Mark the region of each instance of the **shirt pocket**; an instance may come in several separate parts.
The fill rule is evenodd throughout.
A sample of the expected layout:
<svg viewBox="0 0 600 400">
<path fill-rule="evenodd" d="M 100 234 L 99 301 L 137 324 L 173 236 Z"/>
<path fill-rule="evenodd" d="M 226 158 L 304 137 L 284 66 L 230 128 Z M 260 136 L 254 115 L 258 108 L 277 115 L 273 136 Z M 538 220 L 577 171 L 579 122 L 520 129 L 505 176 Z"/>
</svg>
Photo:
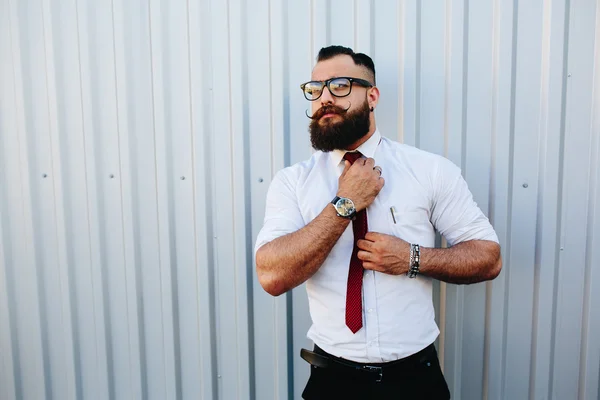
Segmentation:
<svg viewBox="0 0 600 400">
<path fill-rule="evenodd" d="M 389 228 L 392 234 L 410 243 L 418 243 L 424 245 L 431 245 L 430 243 L 434 238 L 434 232 L 433 227 L 429 219 L 429 214 L 424 210 L 418 209 L 416 210 L 402 211 L 392 211 L 389 219 Z"/>
</svg>

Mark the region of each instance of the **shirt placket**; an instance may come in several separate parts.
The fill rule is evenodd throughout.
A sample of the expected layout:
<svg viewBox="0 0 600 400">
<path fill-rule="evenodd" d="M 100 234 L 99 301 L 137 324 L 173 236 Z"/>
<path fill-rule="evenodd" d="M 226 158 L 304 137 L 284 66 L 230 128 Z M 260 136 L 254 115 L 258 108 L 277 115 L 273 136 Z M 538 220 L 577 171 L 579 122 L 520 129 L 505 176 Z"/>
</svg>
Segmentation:
<svg viewBox="0 0 600 400">
<path fill-rule="evenodd" d="M 381 356 L 379 340 L 379 324 L 377 308 L 375 272 L 368 270 L 364 272 L 363 282 L 364 308 L 366 335 L 366 351 L 368 359 L 374 359 L 381 360 Z"/>
</svg>

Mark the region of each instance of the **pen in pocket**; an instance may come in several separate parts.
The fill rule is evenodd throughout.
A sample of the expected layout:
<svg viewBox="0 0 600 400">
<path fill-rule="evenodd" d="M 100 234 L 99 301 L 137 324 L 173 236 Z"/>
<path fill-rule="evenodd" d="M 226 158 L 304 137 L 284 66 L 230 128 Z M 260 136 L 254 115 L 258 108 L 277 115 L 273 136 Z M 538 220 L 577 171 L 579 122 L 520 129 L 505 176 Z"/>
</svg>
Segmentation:
<svg viewBox="0 0 600 400">
<path fill-rule="evenodd" d="M 390 206 L 390 210 L 394 224 L 396 224 L 395 213 L 395 209 L 393 205 L 391 208 Z"/>
</svg>

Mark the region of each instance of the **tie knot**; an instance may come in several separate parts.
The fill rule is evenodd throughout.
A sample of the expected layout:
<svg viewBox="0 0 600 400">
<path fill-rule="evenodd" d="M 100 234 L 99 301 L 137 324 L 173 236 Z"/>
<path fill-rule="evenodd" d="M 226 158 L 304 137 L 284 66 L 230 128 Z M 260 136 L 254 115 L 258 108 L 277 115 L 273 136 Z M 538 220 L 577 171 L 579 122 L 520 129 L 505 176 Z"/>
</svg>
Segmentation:
<svg viewBox="0 0 600 400">
<path fill-rule="evenodd" d="M 352 164 L 358 159 L 362 157 L 362 154 L 358 151 L 354 152 L 346 152 L 343 158 L 346 160 L 347 160 Z"/>
</svg>

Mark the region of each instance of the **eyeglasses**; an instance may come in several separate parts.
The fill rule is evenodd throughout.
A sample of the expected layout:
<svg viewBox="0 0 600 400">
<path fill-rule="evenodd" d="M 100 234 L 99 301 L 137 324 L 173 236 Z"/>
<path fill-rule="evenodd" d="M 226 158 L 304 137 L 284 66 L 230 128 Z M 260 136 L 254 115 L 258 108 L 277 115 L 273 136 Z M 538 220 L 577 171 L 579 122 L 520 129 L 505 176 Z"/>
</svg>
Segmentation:
<svg viewBox="0 0 600 400">
<path fill-rule="evenodd" d="M 363 79 L 346 77 L 337 77 L 322 81 L 310 81 L 300 85 L 306 99 L 310 101 L 316 101 L 322 96 L 325 85 L 334 97 L 343 97 L 347 96 L 351 93 L 353 82 L 361 86 L 369 88 L 375 86 L 368 81 Z"/>
</svg>

